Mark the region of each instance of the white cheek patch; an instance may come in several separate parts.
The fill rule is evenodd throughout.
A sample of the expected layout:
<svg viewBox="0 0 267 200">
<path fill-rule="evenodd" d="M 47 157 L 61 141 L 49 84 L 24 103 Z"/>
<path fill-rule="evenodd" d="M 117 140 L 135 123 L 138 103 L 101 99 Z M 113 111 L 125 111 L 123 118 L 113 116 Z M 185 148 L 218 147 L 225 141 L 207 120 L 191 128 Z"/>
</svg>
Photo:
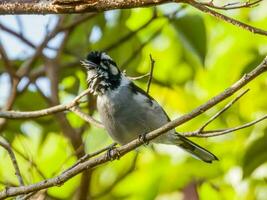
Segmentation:
<svg viewBox="0 0 267 200">
<path fill-rule="evenodd" d="M 119 73 L 117 67 L 113 65 L 110 65 L 110 70 L 113 75 L 117 75 Z"/>
<path fill-rule="evenodd" d="M 101 62 L 101 64 L 100 64 L 102 68 L 107 69 L 109 68 Z"/>
<path fill-rule="evenodd" d="M 101 56 L 101 60 L 112 60 L 110 56 L 109 57 L 106 53 L 102 53 Z"/>
<path fill-rule="evenodd" d="M 87 81 L 91 80 L 95 75 L 96 77 L 96 73 L 97 74 L 95 70 L 90 70 L 88 71 L 87 72 Z"/>
</svg>

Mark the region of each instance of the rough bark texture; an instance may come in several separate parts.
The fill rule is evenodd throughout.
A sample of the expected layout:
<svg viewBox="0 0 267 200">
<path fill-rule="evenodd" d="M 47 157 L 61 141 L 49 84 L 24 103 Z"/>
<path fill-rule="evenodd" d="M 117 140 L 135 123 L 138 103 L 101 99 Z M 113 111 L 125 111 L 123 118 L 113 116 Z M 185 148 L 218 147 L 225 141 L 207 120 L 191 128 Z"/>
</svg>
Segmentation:
<svg viewBox="0 0 267 200">
<path fill-rule="evenodd" d="M 121 9 L 139 7 L 143 7 L 147 6 L 154 5 L 171 2 L 170 0 L 50 0 L 18 0 L 0 0 L 0 14 L 51 14 L 74 13 L 95 12 L 106 11 L 104 10 Z"/>
</svg>

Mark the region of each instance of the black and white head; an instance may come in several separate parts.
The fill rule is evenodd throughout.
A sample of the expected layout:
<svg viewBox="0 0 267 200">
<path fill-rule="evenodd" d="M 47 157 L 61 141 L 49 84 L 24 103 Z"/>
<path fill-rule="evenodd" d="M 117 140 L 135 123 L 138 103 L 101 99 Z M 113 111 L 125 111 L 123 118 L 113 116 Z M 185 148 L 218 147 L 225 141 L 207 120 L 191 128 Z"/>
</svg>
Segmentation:
<svg viewBox="0 0 267 200">
<path fill-rule="evenodd" d="M 122 76 L 122 75 L 116 64 L 111 57 L 106 54 L 105 52 L 97 51 L 93 51 L 88 54 L 86 59 L 80 62 L 86 68 L 87 72 L 87 83 L 88 81 L 90 91 L 94 94 L 102 94 L 108 90 L 112 90 L 117 88 L 120 84 Z"/>
</svg>

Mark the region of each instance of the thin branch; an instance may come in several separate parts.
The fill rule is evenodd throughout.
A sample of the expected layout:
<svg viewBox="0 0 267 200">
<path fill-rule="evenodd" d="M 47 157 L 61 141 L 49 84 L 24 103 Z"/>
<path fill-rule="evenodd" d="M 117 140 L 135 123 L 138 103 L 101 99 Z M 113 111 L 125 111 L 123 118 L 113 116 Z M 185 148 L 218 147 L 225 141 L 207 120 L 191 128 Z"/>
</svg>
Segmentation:
<svg viewBox="0 0 267 200">
<path fill-rule="evenodd" d="M 161 32 L 163 28 L 163 26 L 161 27 L 150 36 L 150 38 L 149 38 L 144 42 L 136 49 L 133 52 L 129 58 L 127 58 L 127 60 L 122 63 L 121 68 L 122 69 L 128 68 L 127 67 L 131 61 L 135 59 L 138 54 L 139 56 L 139 52 L 148 44 L 158 36 Z"/>
<path fill-rule="evenodd" d="M 33 48 L 36 48 L 35 44 L 34 44 L 22 35 L 21 35 L 13 30 L 4 25 L 0 23 L 0 29 L 3 30 L 8 33 L 16 37 L 29 46 Z"/>
<path fill-rule="evenodd" d="M 3 46 L 1 40 L 0 43 L 0 52 L 1 60 L 3 60 L 4 66 L 7 72 L 10 74 L 11 78 L 13 77 L 11 76 L 15 76 L 15 72 L 14 68 L 11 63 L 9 58 L 8 57 L 6 52 Z"/>
<path fill-rule="evenodd" d="M 55 106 L 49 108 L 36 111 L 27 111 L 23 112 L 17 111 L 0 111 L 0 118 L 15 119 L 23 119 L 40 117 L 68 110 L 72 107 L 76 106 L 81 98 L 89 93 L 89 89 L 88 89 L 84 91 L 79 95 L 73 99 L 70 103 L 64 104 L 59 105 Z"/>
<path fill-rule="evenodd" d="M 30 163 L 30 166 L 35 168 L 36 172 L 44 179 L 48 178 L 44 175 L 44 174 L 39 168 L 35 161 L 24 154 L 19 150 L 15 147 L 14 146 L 12 147 L 15 153 L 26 161 Z"/>
<path fill-rule="evenodd" d="M 58 186 L 62 184 L 74 176 L 80 173 L 85 170 L 98 166 L 111 160 L 122 156 L 134 149 L 144 144 L 138 138 L 120 147 L 116 148 L 116 153 L 112 153 L 110 156 L 105 155 L 101 155 L 93 159 L 83 162 L 79 164 L 73 168 L 53 178 L 47 179 L 37 183 L 26 186 L 14 187 L 7 188 L 0 193 L 0 198 L 4 198 L 22 194 L 26 194 L 31 192 L 36 191 L 54 186 Z M 232 95 L 250 82 L 261 74 L 267 71 L 267 56 L 259 66 L 247 74 L 246 74 L 240 79 L 231 86 L 208 101 L 190 112 L 176 119 L 149 133 L 147 133 L 146 138 L 149 141 L 186 122 L 198 116 L 224 100 Z"/>
<path fill-rule="evenodd" d="M 24 34 L 24 27 L 21 19 L 20 16 L 16 15 L 15 18 L 19 29 L 19 33 L 22 37 Z"/>
<path fill-rule="evenodd" d="M 157 18 L 159 18 L 156 14 L 152 14 L 154 15 L 145 23 L 138 28 L 136 30 L 132 31 L 124 36 L 123 36 L 115 42 L 111 44 L 106 47 L 105 47 L 103 51 L 109 51 L 116 48 L 117 47 L 123 43 L 127 41 L 138 33 L 142 30 L 146 28 L 149 25 Z"/>
<path fill-rule="evenodd" d="M 0 146 L 2 146 L 8 153 L 12 162 L 13 166 L 15 170 L 15 175 L 17 176 L 20 186 L 24 186 L 24 184 L 22 176 L 20 172 L 18 164 L 14 153 L 11 147 L 7 141 L 2 138 L 5 141 L 0 141 Z"/>
<path fill-rule="evenodd" d="M 128 79 L 129 77 L 129 79 L 134 81 L 137 80 L 150 76 L 150 73 L 145 74 L 140 76 L 134 77 L 127 76 Z M 124 71 L 124 73 L 125 73 L 125 72 Z"/>
<path fill-rule="evenodd" d="M 266 119 L 267 119 L 267 115 L 264 115 L 264 116 L 260 118 L 245 124 L 232 128 L 217 130 L 204 131 L 200 132 L 198 130 L 193 132 L 180 133 L 183 135 L 187 137 L 213 137 L 222 135 L 233 132 L 249 127 L 254 125 Z"/>
<path fill-rule="evenodd" d="M 150 70 L 149 77 L 147 85 L 147 93 L 149 94 L 150 87 L 153 77 L 153 73 L 154 69 L 155 61 L 152 57 L 151 53 L 149 56 L 150 56 L 151 65 Z"/>
<path fill-rule="evenodd" d="M 267 36 L 267 31 L 264 30 L 247 24 L 239 21 L 230 17 L 229 17 L 211 9 L 204 5 L 196 1 L 192 0 L 187 0 L 186 2 L 192 6 L 198 9 L 203 12 L 207 13 L 217 18 L 233 25 L 236 26 L 240 27 L 246 30 L 255 34 L 263 35 Z"/>
<path fill-rule="evenodd" d="M 248 89 L 247 89 L 231 101 L 222 109 L 213 116 L 198 130 L 200 134 L 201 131 L 202 133 L 205 128 L 206 127 L 212 122 L 216 119 L 221 115 L 228 109 L 243 96 L 250 90 Z"/>
<path fill-rule="evenodd" d="M 60 28 L 64 20 L 64 17 L 60 17 L 58 20 L 58 21 L 54 28 L 45 38 L 40 45 L 36 48 L 34 53 L 33 56 L 32 56 L 22 64 L 17 72 L 17 75 L 20 77 L 22 77 L 26 75 L 29 71 L 32 66 L 38 58 L 43 56 L 42 52 L 45 47 L 47 46 L 48 42 L 58 34 L 60 30 Z"/>
<path fill-rule="evenodd" d="M 90 154 L 86 154 L 82 157 L 74 164 L 72 166 L 65 170 L 64 171 L 63 173 L 68 171 L 72 169 L 81 163 L 82 163 L 86 161 L 91 158 L 96 156 L 114 147 L 118 144 L 117 143 L 113 143 L 109 145 L 108 146 L 94 152 Z"/>
<path fill-rule="evenodd" d="M 81 111 L 81 109 L 77 106 L 73 106 L 75 107 L 72 107 L 68 110 L 70 110 L 83 119 L 89 123 L 94 125 L 99 128 L 104 128 L 103 124 L 99 121 L 95 119 L 87 114 Z"/>
<path fill-rule="evenodd" d="M 244 8 L 250 8 L 258 5 L 262 0 L 256 0 L 251 2 L 250 0 L 249 0 L 245 2 L 239 2 L 229 3 L 222 6 L 218 6 L 213 3 L 213 1 L 207 2 L 197 2 L 205 6 L 216 9 L 225 10 L 230 10 Z"/>
</svg>

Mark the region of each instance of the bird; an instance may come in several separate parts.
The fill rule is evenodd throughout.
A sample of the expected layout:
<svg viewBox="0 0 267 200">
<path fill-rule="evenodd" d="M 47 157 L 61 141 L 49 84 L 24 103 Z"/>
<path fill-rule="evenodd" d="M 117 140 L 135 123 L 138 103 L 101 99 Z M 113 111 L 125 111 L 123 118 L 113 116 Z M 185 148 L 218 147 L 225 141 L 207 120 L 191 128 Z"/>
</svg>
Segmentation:
<svg viewBox="0 0 267 200">
<path fill-rule="evenodd" d="M 96 95 L 97 107 L 100 119 L 108 133 L 115 142 L 123 145 L 139 137 L 164 125 L 170 121 L 170 119 L 167 114 L 157 101 L 142 89 L 133 83 L 133 81 L 127 77 L 125 73 L 121 71 L 114 60 L 106 53 L 102 51 L 91 51 L 81 63 L 86 70 L 87 74 L 87 80 L 89 91 L 94 95 Z M 158 143 L 171 145 L 175 145 L 190 153 L 194 157 L 205 162 L 210 163 L 218 159 L 216 156 L 207 150 L 178 133 L 173 129 L 151 141 L 154 143 Z"/>
</svg>

